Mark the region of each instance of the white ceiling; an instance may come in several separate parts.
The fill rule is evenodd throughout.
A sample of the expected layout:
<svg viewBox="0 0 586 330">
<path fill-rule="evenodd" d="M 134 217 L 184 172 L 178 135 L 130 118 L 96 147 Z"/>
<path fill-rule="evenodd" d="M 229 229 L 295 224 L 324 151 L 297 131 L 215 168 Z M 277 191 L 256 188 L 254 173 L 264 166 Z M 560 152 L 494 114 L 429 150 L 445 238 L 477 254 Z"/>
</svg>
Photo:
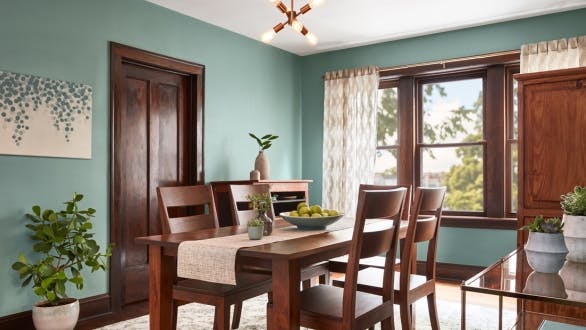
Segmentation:
<svg viewBox="0 0 586 330">
<path fill-rule="evenodd" d="M 303 37 L 287 26 L 275 36 L 271 44 L 284 50 L 300 55 L 306 55 L 392 40 L 516 19 L 581 8 L 586 8 L 586 0 L 392 0 L 324 0 L 322 4 L 298 18 L 319 40 L 316 46 L 309 45 Z M 148 1 L 259 41 L 262 34 L 287 18 L 268 0 L 146 0 Z M 297 0 L 294 5 L 297 12 L 308 0 Z M 286 5 L 290 5 L 290 0 L 283 0 Z"/>
</svg>

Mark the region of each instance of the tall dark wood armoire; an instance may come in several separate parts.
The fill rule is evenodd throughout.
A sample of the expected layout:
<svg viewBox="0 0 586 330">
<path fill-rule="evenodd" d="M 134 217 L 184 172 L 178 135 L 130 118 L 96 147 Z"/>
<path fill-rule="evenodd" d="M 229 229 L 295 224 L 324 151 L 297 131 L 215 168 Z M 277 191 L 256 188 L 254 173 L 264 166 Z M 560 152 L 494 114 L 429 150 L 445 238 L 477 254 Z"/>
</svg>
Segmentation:
<svg viewBox="0 0 586 330">
<path fill-rule="evenodd" d="M 519 102 L 519 141 L 518 226 L 520 227 L 532 221 L 536 215 L 553 216 L 561 216 L 560 196 L 572 190 L 575 185 L 586 185 L 586 68 L 577 68 L 535 73 L 519 74 L 515 76 L 519 84 L 518 92 Z M 527 311 L 540 312 L 562 316 L 566 315 L 586 319 L 586 310 L 582 308 L 563 306 L 540 302 L 527 302 L 522 308 Z M 518 231 L 518 246 L 524 245 L 528 235 L 526 231 Z M 525 329 L 535 329 L 539 323 L 528 316 Z M 522 289 L 526 283 L 517 283 Z M 531 268 L 523 271 L 531 272 Z"/>
</svg>

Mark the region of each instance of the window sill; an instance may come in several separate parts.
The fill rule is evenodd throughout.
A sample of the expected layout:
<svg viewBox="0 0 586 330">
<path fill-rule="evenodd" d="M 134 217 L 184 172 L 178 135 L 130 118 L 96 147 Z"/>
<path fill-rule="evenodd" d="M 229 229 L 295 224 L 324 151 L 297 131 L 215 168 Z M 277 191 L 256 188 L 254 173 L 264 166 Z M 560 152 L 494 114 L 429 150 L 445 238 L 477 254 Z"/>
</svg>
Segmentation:
<svg viewBox="0 0 586 330">
<path fill-rule="evenodd" d="M 487 217 L 467 216 L 463 216 L 443 215 L 441 222 L 441 227 L 471 228 L 482 229 L 492 229 L 513 230 L 517 229 L 517 218 L 493 218 Z"/>
</svg>

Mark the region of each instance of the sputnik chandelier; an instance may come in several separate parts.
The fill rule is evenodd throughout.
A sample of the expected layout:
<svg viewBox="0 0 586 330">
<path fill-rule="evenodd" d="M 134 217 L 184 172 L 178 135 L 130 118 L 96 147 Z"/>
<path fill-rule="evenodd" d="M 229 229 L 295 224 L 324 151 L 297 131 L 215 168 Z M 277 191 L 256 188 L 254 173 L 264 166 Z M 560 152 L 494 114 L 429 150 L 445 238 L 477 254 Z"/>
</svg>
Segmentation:
<svg viewBox="0 0 586 330">
<path fill-rule="evenodd" d="M 294 0 L 291 0 L 291 4 L 289 8 L 282 2 L 278 0 L 269 0 L 274 3 L 277 9 L 283 13 L 287 18 L 287 20 L 274 26 L 271 30 L 262 35 L 262 41 L 269 44 L 276 34 L 284 28 L 286 24 L 290 25 L 293 30 L 302 34 L 311 45 L 317 44 L 317 38 L 314 34 L 310 33 L 306 27 L 302 23 L 297 20 L 297 17 L 306 13 L 320 4 L 323 0 L 311 0 L 297 11 L 294 10 Z"/>
</svg>

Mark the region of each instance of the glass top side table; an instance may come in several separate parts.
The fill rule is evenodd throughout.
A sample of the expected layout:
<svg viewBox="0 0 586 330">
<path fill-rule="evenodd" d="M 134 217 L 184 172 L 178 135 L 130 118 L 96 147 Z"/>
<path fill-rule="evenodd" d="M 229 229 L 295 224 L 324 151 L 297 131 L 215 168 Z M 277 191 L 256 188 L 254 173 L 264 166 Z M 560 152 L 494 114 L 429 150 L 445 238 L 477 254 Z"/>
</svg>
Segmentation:
<svg viewBox="0 0 586 330">
<path fill-rule="evenodd" d="M 511 297 L 521 299 L 521 311 L 523 311 L 522 305 L 525 300 L 533 300 L 586 308 L 586 264 L 566 262 L 559 274 L 549 274 L 534 272 L 527 263 L 523 247 L 519 248 L 468 280 L 464 281 L 461 286 L 462 303 L 461 329 L 466 330 L 466 292 L 474 292 L 495 295 L 499 297 L 499 329 L 502 329 L 502 319 L 503 297 Z M 523 330 L 523 323 L 519 327 Z"/>
</svg>

